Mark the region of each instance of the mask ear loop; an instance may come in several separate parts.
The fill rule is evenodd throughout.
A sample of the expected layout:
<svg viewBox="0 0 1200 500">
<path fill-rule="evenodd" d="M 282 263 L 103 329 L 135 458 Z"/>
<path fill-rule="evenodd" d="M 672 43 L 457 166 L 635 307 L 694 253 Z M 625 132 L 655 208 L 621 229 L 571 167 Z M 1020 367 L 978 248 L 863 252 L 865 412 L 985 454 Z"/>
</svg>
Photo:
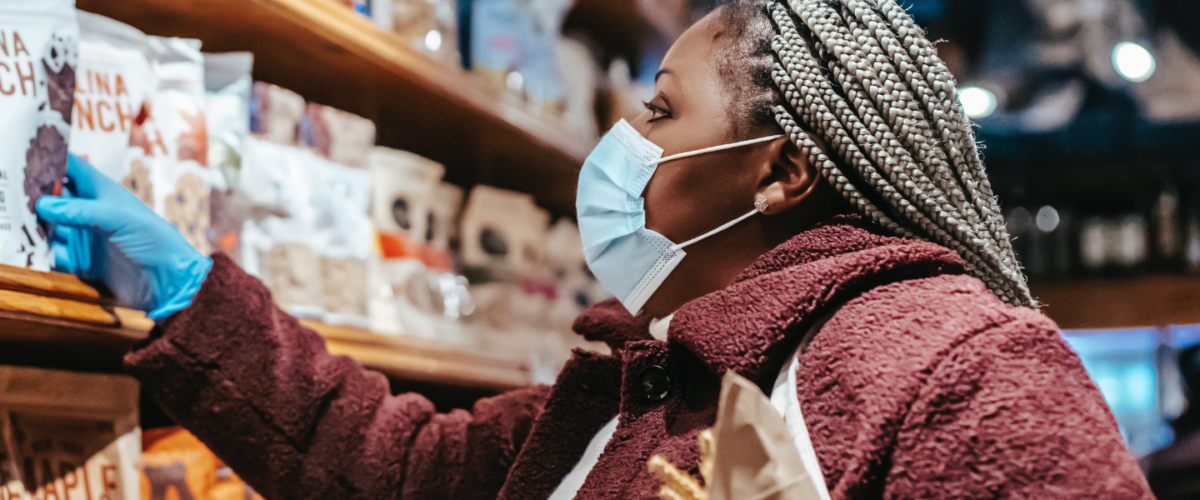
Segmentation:
<svg viewBox="0 0 1200 500">
<path fill-rule="evenodd" d="M 670 251 L 677 251 L 725 230 L 745 220 L 758 213 L 759 213 L 759 210 L 755 209 L 709 232 L 680 244 L 673 245 Z"/>
<path fill-rule="evenodd" d="M 755 139 L 701 149 L 660 158 L 649 162 L 650 165 L 657 165 L 665 162 L 684 158 L 713 152 L 755 144 L 774 140 L 783 137 L 783 134 L 768 136 Z"/>
</svg>

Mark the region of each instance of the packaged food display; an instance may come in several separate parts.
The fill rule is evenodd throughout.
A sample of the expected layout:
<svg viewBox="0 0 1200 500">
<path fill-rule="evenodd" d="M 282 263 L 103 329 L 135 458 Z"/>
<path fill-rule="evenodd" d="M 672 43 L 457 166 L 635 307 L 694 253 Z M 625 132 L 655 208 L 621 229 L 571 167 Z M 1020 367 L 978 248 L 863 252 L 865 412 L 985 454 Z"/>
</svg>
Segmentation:
<svg viewBox="0 0 1200 500">
<path fill-rule="evenodd" d="M 222 173 L 228 186 L 237 185 L 240 172 L 244 143 L 249 134 L 250 118 L 250 100 L 253 84 L 251 74 L 254 58 L 251 52 L 231 52 L 215 54 L 204 54 L 205 70 L 205 105 L 208 142 L 208 166 Z"/>
<path fill-rule="evenodd" d="M 233 191 L 239 183 L 243 156 L 250 125 L 250 96 L 252 89 L 251 71 L 253 64 L 253 54 L 246 52 L 233 52 L 217 54 L 205 54 L 206 122 L 208 129 L 208 152 L 209 168 L 220 172 L 227 187 L 212 186 L 209 199 L 210 224 L 205 236 L 211 251 L 222 251 L 237 256 L 242 222 L 233 205 L 236 199 Z"/>
<path fill-rule="evenodd" d="M 3 434 L 0 468 L 0 498 L 29 500 L 38 499 L 139 500 L 137 471 L 141 447 L 141 438 L 138 426 L 138 383 L 128 376 L 77 373 L 22 367 L 0 366 L 0 430 Z"/>
<path fill-rule="evenodd" d="M 521 51 L 520 36 L 522 25 L 528 18 L 528 10 L 522 10 L 518 0 L 475 0 L 472 6 L 472 29 L 471 44 L 472 70 L 497 88 L 520 92 L 524 86 L 524 77 L 520 74 Z"/>
<path fill-rule="evenodd" d="M 224 188 L 224 179 L 220 173 L 208 167 L 208 132 L 205 110 L 206 106 L 204 64 L 198 40 L 174 38 L 149 37 L 148 41 L 154 60 L 154 68 L 158 87 L 153 95 L 149 109 L 161 143 L 161 154 L 153 156 L 150 162 L 150 188 L 153 192 L 155 211 L 173 224 L 196 249 L 206 254 L 211 252 L 208 235 L 208 230 L 211 223 L 210 200 L 212 190 Z"/>
<path fill-rule="evenodd" d="M 563 111 L 565 94 L 563 84 L 563 74 L 559 66 L 558 48 L 562 30 L 562 23 L 568 8 L 574 3 L 569 0 L 526 0 L 527 18 L 520 33 L 522 57 L 521 67 L 527 99 L 537 109 L 552 117 L 558 117 Z"/>
<path fill-rule="evenodd" d="M 463 214 L 462 229 L 462 258 L 465 265 L 485 268 L 494 276 L 500 277 L 546 275 L 543 271 L 545 234 L 550 218 L 549 213 L 537 207 L 531 195 L 480 185 L 473 188 Z"/>
<path fill-rule="evenodd" d="M 533 108 L 552 116 L 561 114 L 564 102 L 563 76 L 558 63 L 558 43 L 562 29 L 562 21 L 571 3 L 563 0 L 477 0 L 472 7 L 472 24 L 471 51 L 473 70 L 486 80 L 499 88 L 506 89 L 529 102 Z"/>
<path fill-rule="evenodd" d="M 294 92 L 277 86 L 261 82 L 254 82 L 251 96 L 250 111 L 250 130 L 256 136 L 273 143 L 285 145 L 295 145 L 298 139 L 297 130 L 305 111 L 305 103 L 303 98 Z"/>
<path fill-rule="evenodd" d="M 331 160 L 336 163 L 353 167 L 365 168 L 368 162 L 368 155 L 375 142 L 375 124 L 369 120 L 334 108 L 313 103 L 308 103 L 300 125 L 300 141 L 310 147 L 320 156 Z"/>
<path fill-rule="evenodd" d="M 53 260 L 47 242 L 51 228 L 38 221 L 35 213 L 36 201 L 44 194 L 59 194 L 67 168 L 67 156 L 74 102 L 79 34 L 73 0 L 45 0 L 34 2 L 5 2 L 0 5 L 0 86 L 0 263 L 48 271 Z"/>
<path fill-rule="evenodd" d="M 167 156 L 175 162 L 192 162 L 202 167 L 208 167 L 208 134 L 206 117 L 205 78 L 205 64 L 200 41 L 191 39 L 154 37 L 148 37 L 148 46 L 153 57 L 155 76 L 159 84 L 152 99 L 152 113 L 162 134 Z"/>
<path fill-rule="evenodd" d="M 324 299 L 322 289 L 319 257 L 314 250 L 316 239 L 316 209 L 313 192 L 313 165 L 317 159 L 310 151 L 274 144 L 252 138 L 247 141 L 247 152 L 243 163 L 242 184 L 258 188 L 246 191 L 254 202 L 266 206 L 276 206 L 286 213 L 286 217 L 271 215 L 258 221 L 248 220 L 243 227 L 242 264 L 247 271 L 260 277 L 271 290 L 276 302 L 284 309 L 294 314 L 317 316 L 322 315 Z"/>
<path fill-rule="evenodd" d="M 562 77 L 563 97 L 562 113 L 559 117 L 559 122 L 565 131 L 577 137 L 594 141 L 599 138 L 599 128 L 596 111 L 596 96 L 600 79 L 603 72 L 592 55 L 592 50 L 586 41 L 578 38 L 563 37 L 558 43 L 557 58 Z"/>
<path fill-rule="evenodd" d="M 429 224 L 434 197 L 444 173 L 444 167 L 437 163 L 412 153 L 380 147 L 376 147 L 371 151 L 369 163 L 372 188 L 372 223 L 379 234 L 384 258 L 419 257 L 419 244 L 424 242 L 430 228 Z"/>
<path fill-rule="evenodd" d="M 256 500 L 262 498 L 192 434 L 178 427 L 147 430 L 143 435 L 140 490 L 142 500 L 156 500 L 170 498 L 167 492 L 174 491 L 180 499 L 203 500 Z"/>
<path fill-rule="evenodd" d="M 457 242 L 459 218 L 464 198 L 464 193 L 463 189 L 455 185 L 443 182 L 435 190 L 430 203 L 426 229 L 424 237 L 425 249 L 422 259 L 428 267 L 444 271 L 453 271 L 453 263 L 450 253 L 452 242 Z"/>
<path fill-rule="evenodd" d="M 119 182 L 129 175 L 130 164 L 126 161 L 127 148 L 139 113 L 154 89 L 154 76 L 147 53 L 147 36 L 133 27 L 105 17 L 80 11 L 78 15 L 80 28 L 80 45 L 70 151 L 82 157 L 103 173 Z"/>
<path fill-rule="evenodd" d="M 367 262 L 371 252 L 372 231 L 367 209 L 370 192 L 370 176 L 366 170 L 347 167 L 317 157 L 313 164 L 313 175 L 318 189 L 313 189 L 317 205 L 315 229 L 315 248 L 319 256 L 325 320 L 331 323 L 347 323 L 365 326 L 367 314 Z"/>
</svg>

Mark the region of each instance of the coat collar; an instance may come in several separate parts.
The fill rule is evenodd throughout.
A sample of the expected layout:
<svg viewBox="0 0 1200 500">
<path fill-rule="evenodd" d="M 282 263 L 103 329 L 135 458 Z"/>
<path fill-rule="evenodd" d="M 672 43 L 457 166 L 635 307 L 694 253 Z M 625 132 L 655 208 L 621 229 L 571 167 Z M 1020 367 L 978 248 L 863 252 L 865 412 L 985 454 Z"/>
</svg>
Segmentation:
<svg viewBox="0 0 1200 500">
<path fill-rule="evenodd" d="M 804 331 L 817 319 L 836 310 L 842 304 L 868 290 L 887 283 L 946 274 L 964 274 L 965 270 L 961 259 L 952 251 L 932 243 L 881 235 L 875 226 L 858 216 L 838 216 L 801 233 L 761 257 L 741 274 L 731 286 L 687 303 L 676 312 L 669 331 L 669 341 L 682 344 L 719 376 L 730 369 L 760 384 L 776 371 Z M 589 340 L 605 341 L 614 351 L 621 350 L 627 342 L 652 340 L 648 332 L 650 318 L 645 315 L 631 316 L 615 299 L 600 303 L 584 312 L 575 322 L 574 329 Z"/>
</svg>

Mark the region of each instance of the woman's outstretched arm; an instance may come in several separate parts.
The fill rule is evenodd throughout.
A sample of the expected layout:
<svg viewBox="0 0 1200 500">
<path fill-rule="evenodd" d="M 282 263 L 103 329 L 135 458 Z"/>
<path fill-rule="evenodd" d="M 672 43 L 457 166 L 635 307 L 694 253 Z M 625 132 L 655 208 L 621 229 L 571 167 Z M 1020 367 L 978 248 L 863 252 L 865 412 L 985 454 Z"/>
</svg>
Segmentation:
<svg viewBox="0 0 1200 500">
<path fill-rule="evenodd" d="M 322 338 L 273 305 L 268 289 L 220 254 L 191 305 L 160 323 L 150 338 L 126 356 L 126 367 L 175 420 L 195 434 L 265 497 L 283 499 L 320 498 L 494 498 L 548 392 L 544 387 L 521 390 L 478 402 L 471 413 L 461 409 L 440 415 L 426 398 L 416 394 L 392 396 L 384 376 L 365 370 L 348 358 L 329 355 Z"/>
<path fill-rule="evenodd" d="M 384 376 L 364 370 L 348 358 L 330 356 L 321 338 L 275 306 L 266 288 L 221 254 L 210 259 L 196 251 L 171 224 L 161 218 L 137 198 L 77 156 L 70 155 L 65 196 L 43 196 L 37 204 L 41 219 L 54 225 L 55 269 L 107 284 L 121 305 L 146 311 L 158 323 L 150 338 L 126 357 L 126 366 L 176 421 L 188 428 L 266 497 L 274 499 L 333 498 L 494 498 L 547 395 L 546 387 L 518 391 L 477 403 L 473 412 L 436 413 L 428 399 L 416 394 L 392 396 Z"/>
</svg>

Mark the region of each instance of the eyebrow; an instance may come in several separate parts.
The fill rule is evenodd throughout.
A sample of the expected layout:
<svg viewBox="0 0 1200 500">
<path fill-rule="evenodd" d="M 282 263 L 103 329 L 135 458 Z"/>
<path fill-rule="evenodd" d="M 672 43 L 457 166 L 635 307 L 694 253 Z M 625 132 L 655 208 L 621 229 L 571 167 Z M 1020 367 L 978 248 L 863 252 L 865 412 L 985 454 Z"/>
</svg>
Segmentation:
<svg viewBox="0 0 1200 500">
<path fill-rule="evenodd" d="M 673 74 L 672 70 L 668 68 L 664 68 L 664 69 L 659 70 L 656 74 L 654 79 L 656 83 L 661 76 L 665 74 Z"/>
</svg>

